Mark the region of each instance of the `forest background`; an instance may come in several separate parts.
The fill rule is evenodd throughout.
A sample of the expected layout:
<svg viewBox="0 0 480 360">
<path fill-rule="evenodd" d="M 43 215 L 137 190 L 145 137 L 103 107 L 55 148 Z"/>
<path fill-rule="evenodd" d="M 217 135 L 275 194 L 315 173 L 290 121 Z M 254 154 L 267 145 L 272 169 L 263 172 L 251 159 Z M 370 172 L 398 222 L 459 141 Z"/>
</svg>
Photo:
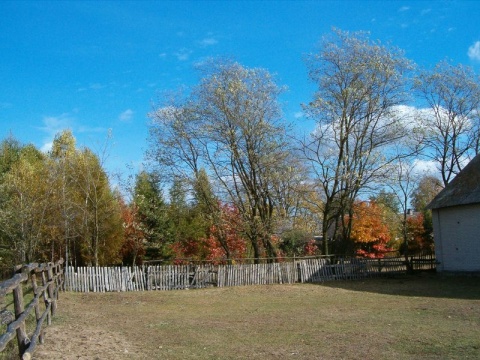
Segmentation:
<svg viewBox="0 0 480 360">
<path fill-rule="evenodd" d="M 121 182 L 106 171 L 104 162 L 108 154 L 108 138 L 100 151 L 77 146 L 72 131 L 65 129 L 56 135 L 51 150 L 43 151 L 30 144 L 22 144 L 12 136 L 2 141 L 0 148 L 0 256 L 3 265 L 64 258 L 71 265 L 141 264 L 144 260 L 161 260 L 165 263 L 195 260 L 230 262 L 246 258 L 282 259 L 288 256 L 342 254 L 380 258 L 392 250 L 401 252 L 433 249 L 431 217 L 426 205 L 478 153 L 480 142 L 480 79 L 471 68 L 444 60 L 431 69 L 420 69 L 396 47 L 369 38 L 369 33 L 334 30 L 322 39 L 319 49 L 304 60 L 309 76 L 316 88 L 309 103 L 303 105 L 303 111 L 317 124 L 313 132 L 302 134 L 283 118 L 279 98 L 284 89 L 266 69 L 246 67 L 231 59 L 215 58 L 205 61 L 198 68 L 200 81 L 194 86 L 164 93 L 154 105 L 150 114 L 150 134 L 144 170 Z M 435 164 L 437 173 L 422 173 L 420 164 L 423 160 Z"/>
</svg>

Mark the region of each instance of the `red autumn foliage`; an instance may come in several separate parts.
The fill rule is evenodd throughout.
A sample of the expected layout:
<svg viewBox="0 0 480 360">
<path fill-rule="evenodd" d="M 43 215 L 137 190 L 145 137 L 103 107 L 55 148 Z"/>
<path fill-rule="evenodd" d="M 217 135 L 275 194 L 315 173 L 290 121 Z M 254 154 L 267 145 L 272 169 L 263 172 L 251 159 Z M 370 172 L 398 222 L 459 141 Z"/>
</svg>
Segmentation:
<svg viewBox="0 0 480 360">
<path fill-rule="evenodd" d="M 312 239 L 306 243 L 304 247 L 304 251 L 303 255 L 306 256 L 313 256 L 317 254 L 319 249 L 317 245 L 316 244 L 314 239 Z"/>
<path fill-rule="evenodd" d="M 141 222 L 137 221 L 138 211 L 138 207 L 134 204 L 128 207 L 125 203 L 121 203 L 124 234 L 124 241 L 120 253 L 123 262 L 127 264 L 136 264 L 141 265 L 143 261 L 143 257 L 145 254 L 144 242 L 145 236 Z"/>
<path fill-rule="evenodd" d="M 218 223 L 210 227 L 208 232 L 209 236 L 207 238 L 193 239 L 189 239 L 185 241 L 173 244 L 172 249 L 175 255 L 176 259 L 175 263 L 184 263 L 186 259 L 199 261 L 206 260 L 215 263 L 225 263 L 227 260 L 227 248 L 231 259 L 238 259 L 245 258 L 247 253 L 247 242 L 241 235 L 239 230 L 241 227 L 241 218 L 238 209 L 232 205 L 224 204 L 220 204 L 220 215 Z"/>
<path fill-rule="evenodd" d="M 202 244 L 198 241 L 194 239 L 187 239 L 180 242 L 176 242 L 171 245 L 171 249 L 175 259 L 174 262 L 176 264 L 183 264 L 187 263 L 191 260 L 204 260 L 204 250 Z"/>
<path fill-rule="evenodd" d="M 211 250 L 208 259 L 211 260 L 226 259 L 226 248 L 229 250 L 230 258 L 237 259 L 246 257 L 247 251 L 247 244 L 245 239 L 241 235 L 239 230 L 242 228 L 242 220 L 238 209 L 232 205 L 225 204 L 220 205 L 221 217 L 219 227 L 213 226 L 210 230 L 210 235 L 207 240 L 211 246 Z M 222 247 L 221 239 L 224 242 Z"/>
<path fill-rule="evenodd" d="M 352 221 L 351 239 L 353 240 L 357 248 L 356 252 L 358 256 L 372 258 L 383 258 L 386 252 L 391 251 L 392 250 L 386 246 L 390 239 L 390 236 L 388 228 L 383 218 L 382 209 L 374 202 L 356 201 L 354 205 L 354 213 Z"/>
</svg>

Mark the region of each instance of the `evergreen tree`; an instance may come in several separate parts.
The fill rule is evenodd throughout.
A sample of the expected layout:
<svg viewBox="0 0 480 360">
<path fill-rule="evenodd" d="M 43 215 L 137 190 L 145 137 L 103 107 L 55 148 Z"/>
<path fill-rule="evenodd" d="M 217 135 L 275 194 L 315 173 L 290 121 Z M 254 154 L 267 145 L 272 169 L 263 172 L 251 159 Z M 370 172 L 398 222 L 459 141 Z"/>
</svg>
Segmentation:
<svg viewBox="0 0 480 360">
<path fill-rule="evenodd" d="M 165 258 L 170 256 L 166 248 L 169 236 L 169 221 L 167 211 L 167 205 L 165 201 L 158 177 L 155 173 L 151 173 L 143 171 L 136 176 L 133 202 L 137 208 L 136 216 L 141 224 L 147 244 L 146 251 L 146 257 L 150 259 L 157 259 L 161 257 Z"/>
</svg>

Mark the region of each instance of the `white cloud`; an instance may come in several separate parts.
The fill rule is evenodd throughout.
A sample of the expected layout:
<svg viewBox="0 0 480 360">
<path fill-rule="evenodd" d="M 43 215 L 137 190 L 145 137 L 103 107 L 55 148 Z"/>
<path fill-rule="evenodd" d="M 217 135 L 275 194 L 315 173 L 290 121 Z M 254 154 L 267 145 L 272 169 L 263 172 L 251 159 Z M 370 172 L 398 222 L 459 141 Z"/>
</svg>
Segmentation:
<svg viewBox="0 0 480 360">
<path fill-rule="evenodd" d="M 476 41 L 473 45 L 470 46 L 467 53 L 470 59 L 473 60 L 480 61 L 480 41 Z"/>
<path fill-rule="evenodd" d="M 47 152 L 51 150 L 55 136 L 65 130 L 70 130 L 74 133 L 79 134 L 88 134 L 103 133 L 107 130 L 102 127 L 95 127 L 79 124 L 73 114 L 78 113 L 78 109 L 73 109 L 71 113 L 64 113 L 57 116 L 44 116 L 42 120 L 43 125 L 38 129 L 45 133 L 45 138 L 43 139 L 43 143 L 40 147 L 41 151 Z"/>
<path fill-rule="evenodd" d="M 43 141 L 43 145 L 40 147 L 43 152 L 47 152 L 51 150 L 53 144 L 53 140 L 56 134 L 63 130 L 67 129 L 71 129 L 74 123 L 74 119 L 67 113 L 64 113 L 58 116 L 45 116 L 42 121 L 44 126 L 40 127 L 40 130 L 46 133 L 47 135 Z"/>
<path fill-rule="evenodd" d="M 426 160 L 416 159 L 413 163 L 414 173 L 415 175 L 420 177 L 427 176 L 434 176 L 438 174 L 438 170 L 437 167 L 436 162 L 435 162 L 431 160 Z"/>
<path fill-rule="evenodd" d="M 107 130 L 103 127 L 98 127 L 82 126 L 77 127 L 78 133 L 102 133 L 106 131 Z"/>
<path fill-rule="evenodd" d="M 91 90 L 92 89 L 95 90 L 99 90 L 105 88 L 106 86 L 102 84 L 98 83 L 94 83 L 89 86 Z"/>
<path fill-rule="evenodd" d="M 78 88 L 77 91 L 79 92 L 83 92 L 89 90 L 98 90 L 106 88 L 106 85 L 105 85 L 98 83 L 93 83 L 87 86 L 83 86 Z"/>
<path fill-rule="evenodd" d="M 411 130 L 416 126 L 418 126 L 419 109 L 412 106 L 404 105 L 397 105 L 392 108 L 392 115 L 394 114 L 401 122 L 406 129 Z"/>
<path fill-rule="evenodd" d="M 190 56 L 192 53 L 192 51 L 188 49 L 184 48 L 183 48 L 173 54 L 177 57 L 177 59 L 180 61 L 184 61 L 188 60 Z"/>
<path fill-rule="evenodd" d="M 49 152 L 52 148 L 53 144 L 53 142 L 46 142 L 48 143 L 44 143 L 41 147 L 40 150 L 45 153 Z"/>
<path fill-rule="evenodd" d="M 127 109 L 119 115 L 119 120 L 123 122 L 130 122 L 134 114 L 134 113 L 131 109 Z"/>
<path fill-rule="evenodd" d="M 401 7 L 398 11 L 400 12 L 404 12 L 410 10 L 410 7 L 406 6 Z"/>
<path fill-rule="evenodd" d="M 46 132 L 49 136 L 53 136 L 60 131 L 64 129 L 71 128 L 74 122 L 74 120 L 68 113 L 64 113 L 58 116 L 44 116 L 43 121 L 44 126 L 40 128 L 42 131 Z"/>
<path fill-rule="evenodd" d="M 295 119 L 299 119 L 304 117 L 304 113 L 300 111 L 296 112 L 295 111 L 294 117 Z"/>
<path fill-rule="evenodd" d="M 218 42 L 217 40 L 211 37 L 210 38 L 206 38 L 200 41 L 200 46 L 204 47 L 216 45 Z"/>
</svg>

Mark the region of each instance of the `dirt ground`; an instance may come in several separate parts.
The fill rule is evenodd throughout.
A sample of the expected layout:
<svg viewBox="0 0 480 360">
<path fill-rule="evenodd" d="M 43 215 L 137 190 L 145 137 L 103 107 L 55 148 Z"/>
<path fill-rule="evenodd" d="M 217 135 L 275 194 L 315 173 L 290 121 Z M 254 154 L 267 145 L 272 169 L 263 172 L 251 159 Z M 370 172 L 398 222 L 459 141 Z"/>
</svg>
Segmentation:
<svg viewBox="0 0 480 360">
<path fill-rule="evenodd" d="M 65 293 L 60 295 L 58 312 L 53 321 L 52 326 L 45 328 L 45 339 L 44 344 L 40 345 L 34 355 L 33 359 L 63 359 L 67 360 L 114 359 L 141 359 L 142 349 L 135 343 L 135 339 L 129 339 L 128 333 L 122 332 L 117 330 L 125 327 L 121 312 L 117 314 L 115 313 L 102 311 L 103 302 L 108 302 L 110 310 L 116 301 L 115 296 L 105 298 L 104 294 L 89 294 Z M 121 304 L 122 294 L 116 294 L 119 298 Z"/>
<path fill-rule="evenodd" d="M 34 354 L 34 359 L 60 359 L 71 360 L 76 359 L 80 360 L 95 359 L 110 359 L 129 358 L 133 354 L 138 354 L 140 351 L 133 346 L 123 335 L 102 329 L 97 329 L 89 324 L 79 324 L 75 326 L 55 326 L 47 330 L 48 344 L 40 346 L 38 351 Z"/>
</svg>

